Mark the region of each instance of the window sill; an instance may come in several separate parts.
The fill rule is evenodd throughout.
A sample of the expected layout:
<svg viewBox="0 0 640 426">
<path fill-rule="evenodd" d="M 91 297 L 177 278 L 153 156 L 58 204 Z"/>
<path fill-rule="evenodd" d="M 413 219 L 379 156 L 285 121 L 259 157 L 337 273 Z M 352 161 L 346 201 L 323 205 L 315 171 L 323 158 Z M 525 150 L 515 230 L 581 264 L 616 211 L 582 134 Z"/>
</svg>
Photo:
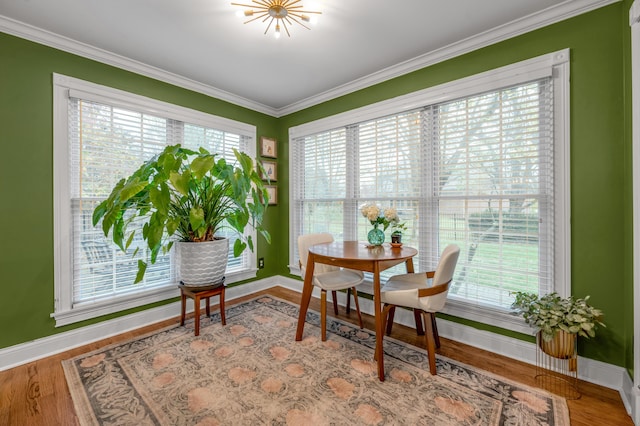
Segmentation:
<svg viewBox="0 0 640 426">
<path fill-rule="evenodd" d="M 78 304 L 68 310 L 52 313 L 51 316 L 56 322 L 55 327 L 59 327 L 71 324 L 109 314 L 165 300 L 179 296 L 179 291 L 176 285 L 171 284 L 161 288 L 152 290 L 146 293 L 129 294 L 116 299 L 107 300 L 103 300 Z"/>
<path fill-rule="evenodd" d="M 70 309 L 52 313 L 50 316 L 56 320 L 55 327 L 59 327 L 130 309 L 135 308 L 149 304 L 166 300 L 180 296 L 177 284 L 171 283 L 163 287 L 152 289 L 147 292 L 124 295 L 116 299 L 106 300 L 102 300 L 77 304 Z M 226 285 L 233 283 L 256 277 L 257 269 L 228 273 L 225 280 Z"/>
</svg>

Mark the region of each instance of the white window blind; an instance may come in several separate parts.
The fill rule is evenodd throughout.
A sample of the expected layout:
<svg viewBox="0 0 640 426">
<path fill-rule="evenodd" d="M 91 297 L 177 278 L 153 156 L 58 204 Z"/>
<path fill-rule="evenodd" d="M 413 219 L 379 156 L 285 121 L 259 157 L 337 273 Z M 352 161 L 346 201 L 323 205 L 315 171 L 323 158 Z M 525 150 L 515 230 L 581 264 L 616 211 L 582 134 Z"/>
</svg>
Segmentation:
<svg viewBox="0 0 640 426">
<path fill-rule="evenodd" d="M 336 239 L 342 239 L 345 234 L 345 202 L 347 194 L 348 149 L 346 143 L 346 129 L 339 129 L 321 134 L 308 136 L 301 141 L 303 148 L 294 152 L 291 162 L 298 165 L 294 171 L 296 178 L 291 180 L 296 183 L 292 186 L 293 201 L 292 212 L 292 222 L 297 225 L 297 235 L 319 232 L 331 232 Z M 297 242 L 294 248 L 297 254 Z"/>
<path fill-rule="evenodd" d="M 554 195 L 553 152 L 553 95 L 551 78 L 541 80 L 433 106 L 425 123 L 426 131 L 433 150 L 431 205 L 434 210 L 428 217 L 429 226 L 437 232 L 437 239 L 431 240 L 441 249 L 451 242 L 460 245 L 461 253 L 449 297 L 478 305 L 508 307 L 513 299 L 509 292 L 526 291 L 544 294 L 553 290 L 553 199 Z M 437 265 L 438 253 L 432 252 L 428 264 Z"/>
<path fill-rule="evenodd" d="M 358 208 L 367 203 L 374 203 L 382 208 L 395 207 L 401 220 L 409 227 L 403 236 L 403 243 L 412 246 L 420 246 L 418 219 L 420 215 L 422 189 L 426 171 L 425 157 L 426 147 L 422 142 L 421 111 L 410 111 L 405 113 L 385 117 L 361 123 L 356 126 L 358 133 L 353 142 L 357 147 L 358 156 L 357 163 L 357 192 L 355 202 Z M 367 233 L 371 230 L 371 224 L 356 210 L 355 215 L 358 225 L 357 240 L 367 241 Z M 402 264 L 382 272 L 381 276 L 384 280 L 394 274 L 406 272 Z M 390 241 L 391 228 L 386 230 L 386 241 Z M 416 269 L 420 267 L 420 256 L 414 260 Z"/>
<path fill-rule="evenodd" d="M 54 132 L 56 189 L 56 241 L 60 248 L 56 260 L 56 325 L 62 325 L 173 296 L 175 292 L 176 278 L 171 254 L 159 256 L 155 264 L 149 263 L 144 279 L 141 283 L 133 284 L 137 269 L 137 259 L 146 258 L 146 245 L 138 236 L 126 253 L 121 252 L 102 231 L 101 225 L 92 226 L 93 209 L 109 195 L 116 182 L 132 173 L 145 161 L 159 153 L 168 145 L 179 144 L 192 149 L 204 148 L 223 157 L 230 163 L 235 163 L 234 148 L 247 153 L 251 156 L 255 155 L 255 131 L 254 127 L 70 78 L 56 75 L 54 97 L 56 108 Z M 247 250 L 236 259 L 230 251 L 227 269 L 227 283 L 248 278 L 255 273 L 255 253 Z M 230 247 L 237 237 L 232 231 L 222 232 L 231 239 Z M 132 257 L 137 247 L 138 253 Z"/>
<path fill-rule="evenodd" d="M 146 249 L 143 241 L 139 239 L 133 243 L 127 253 L 120 251 L 102 232 L 102 227 L 92 227 L 92 216 L 94 208 L 108 196 L 116 182 L 131 173 L 145 160 L 158 153 L 181 133 L 181 124 L 157 117 L 94 102 L 71 98 L 69 102 L 69 144 L 70 160 L 69 164 L 73 242 L 73 304 L 112 296 L 126 292 L 138 292 L 148 288 L 170 284 L 174 279 L 169 256 L 161 256 L 156 264 L 151 265 L 141 285 L 133 285 L 137 269 L 137 259 L 146 259 Z M 139 247 L 140 251 L 134 259 L 130 255 Z"/>
</svg>

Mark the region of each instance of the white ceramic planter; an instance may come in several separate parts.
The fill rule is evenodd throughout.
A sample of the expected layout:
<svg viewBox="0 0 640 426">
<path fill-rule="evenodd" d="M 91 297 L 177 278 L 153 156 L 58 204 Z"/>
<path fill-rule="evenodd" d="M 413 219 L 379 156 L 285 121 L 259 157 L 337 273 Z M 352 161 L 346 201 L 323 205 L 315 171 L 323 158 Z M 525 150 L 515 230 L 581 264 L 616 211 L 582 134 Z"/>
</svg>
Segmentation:
<svg viewBox="0 0 640 426">
<path fill-rule="evenodd" d="M 229 239 L 225 238 L 207 242 L 177 242 L 176 247 L 178 275 L 180 281 L 189 286 L 205 286 L 221 281 L 225 274 L 228 259 L 229 245 Z"/>
</svg>

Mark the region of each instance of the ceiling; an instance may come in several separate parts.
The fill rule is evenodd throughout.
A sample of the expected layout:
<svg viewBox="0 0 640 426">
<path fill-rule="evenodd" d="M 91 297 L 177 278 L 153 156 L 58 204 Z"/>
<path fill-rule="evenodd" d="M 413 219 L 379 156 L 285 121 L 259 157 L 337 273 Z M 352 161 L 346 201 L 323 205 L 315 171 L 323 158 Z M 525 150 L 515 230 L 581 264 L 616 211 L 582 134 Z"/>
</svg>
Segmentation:
<svg viewBox="0 0 640 426">
<path fill-rule="evenodd" d="M 243 24 L 246 18 L 236 16 L 236 11 L 245 9 L 231 5 L 231 0 L 0 0 L 0 30 L 180 85 L 276 116 L 285 114 L 447 58 L 613 2 L 618 0 L 403 0 L 399 1 L 365 0 L 301 0 L 306 9 L 322 11 L 318 23 L 309 30 L 297 25 L 290 27 L 291 37 L 274 38 L 272 30 L 265 36 L 266 23 L 259 21 Z M 251 4 L 250 0 L 235 0 Z"/>
</svg>

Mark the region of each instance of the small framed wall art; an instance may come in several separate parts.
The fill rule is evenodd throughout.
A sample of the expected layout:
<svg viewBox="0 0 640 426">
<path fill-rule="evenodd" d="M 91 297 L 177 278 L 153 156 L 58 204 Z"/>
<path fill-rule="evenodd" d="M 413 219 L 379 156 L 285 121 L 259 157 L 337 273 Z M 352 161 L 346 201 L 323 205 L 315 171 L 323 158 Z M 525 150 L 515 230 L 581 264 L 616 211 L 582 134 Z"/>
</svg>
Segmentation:
<svg viewBox="0 0 640 426">
<path fill-rule="evenodd" d="M 275 139 L 266 137 L 261 137 L 260 146 L 260 155 L 264 157 L 277 158 L 277 142 Z"/>
<path fill-rule="evenodd" d="M 267 191 L 269 199 L 268 202 L 269 205 L 276 205 L 278 201 L 277 198 L 277 186 L 275 185 L 265 185 L 265 187 Z"/>
<path fill-rule="evenodd" d="M 277 181 L 277 163 L 274 161 L 263 161 L 262 164 L 264 168 L 264 171 L 261 176 L 263 180 L 276 181 Z"/>
</svg>

